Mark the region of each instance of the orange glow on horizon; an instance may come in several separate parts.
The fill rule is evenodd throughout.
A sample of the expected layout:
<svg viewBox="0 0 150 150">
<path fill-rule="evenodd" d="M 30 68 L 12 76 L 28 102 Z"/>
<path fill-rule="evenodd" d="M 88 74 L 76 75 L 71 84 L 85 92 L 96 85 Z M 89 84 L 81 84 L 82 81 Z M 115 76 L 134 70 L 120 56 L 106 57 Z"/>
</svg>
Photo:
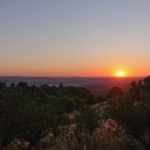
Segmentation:
<svg viewBox="0 0 150 150">
<path fill-rule="evenodd" d="M 115 77 L 126 77 L 135 76 L 133 75 L 135 71 L 132 69 L 131 71 L 131 66 L 129 67 L 128 63 L 127 65 L 123 65 L 109 66 L 111 67 L 110 72 L 111 75 Z"/>
<path fill-rule="evenodd" d="M 67 65 L 62 65 L 61 67 L 57 64 L 52 65 L 44 63 L 38 64 L 39 65 L 33 64 L 29 65 L 29 63 L 25 64 L 21 64 L 17 63 L 19 64 L 3 65 L 3 66 L 1 70 L 0 76 L 43 76 L 70 77 L 126 77 L 145 76 L 150 73 L 145 69 L 140 69 L 140 73 L 138 66 L 134 65 L 133 67 L 131 64 L 107 64 L 103 66 L 102 66 L 99 64 L 94 64 L 96 65 L 90 64 L 92 65 L 87 65 L 83 64 L 79 66 L 74 65 L 70 65 L 66 66 Z"/>
</svg>

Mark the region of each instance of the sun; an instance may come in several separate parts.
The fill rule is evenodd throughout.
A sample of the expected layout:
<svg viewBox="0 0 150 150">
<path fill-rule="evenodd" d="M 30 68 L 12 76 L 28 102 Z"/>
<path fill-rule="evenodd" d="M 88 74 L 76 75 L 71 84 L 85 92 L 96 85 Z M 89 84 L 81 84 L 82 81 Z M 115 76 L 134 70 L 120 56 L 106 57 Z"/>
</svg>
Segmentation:
<svg viewBox="0 0 150 150">
<path fill-rule="evenodd" d="M 118 77 L 124 77 L 125 75 L 124 71 L 118 71 L 117 74 Z"/>
</svg>

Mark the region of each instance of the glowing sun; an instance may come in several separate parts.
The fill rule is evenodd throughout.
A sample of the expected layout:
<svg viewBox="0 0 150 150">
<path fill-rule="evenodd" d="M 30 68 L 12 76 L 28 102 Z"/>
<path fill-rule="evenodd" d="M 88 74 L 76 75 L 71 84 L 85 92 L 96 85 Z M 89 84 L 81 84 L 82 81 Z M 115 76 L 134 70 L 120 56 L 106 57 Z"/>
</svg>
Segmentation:
<svg viewBox="0 0 150 150">
<path fill-rule="evenodd" d="M 125 75 L 126 74 L 122 71 L 118 71 L 117 74 L 118 77 L 124 77 Z"/>
</svg>

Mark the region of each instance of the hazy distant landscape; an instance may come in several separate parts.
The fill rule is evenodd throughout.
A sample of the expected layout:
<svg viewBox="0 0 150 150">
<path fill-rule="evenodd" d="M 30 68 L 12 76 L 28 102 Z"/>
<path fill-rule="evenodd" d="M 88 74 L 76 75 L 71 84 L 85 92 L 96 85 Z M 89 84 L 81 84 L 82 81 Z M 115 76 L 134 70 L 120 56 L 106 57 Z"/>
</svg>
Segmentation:
<svg viewBox="0 0 150 150">
<path fill-rule="evenodd" d="M 17 84 L 21 81 L 23 82 L 27 82 L 29 86 L 30 85 L 33 85 L 40 86 L 43 84 L 48 84 L 49 86 L 53 86 L 53 85 L 57 86 L 62 83 L 65 86 L 81 86 L 85 87 L 93 92 L 93 94 L 100 95 L 102 94 L 103 95 L 107 94 L 110 89 L 114 86 L 116 86 L 120 87 L 123 91 L 127 91 L 130 83 L 132 81 L 138 81 L 139 79 L 143 79 L 143 77 L 120 77 L 122 78 L 114 77 L 0 77 L 0 79 L 1 81 L 6 83 L 8 86 L 12 83 Z"/>
</svg>

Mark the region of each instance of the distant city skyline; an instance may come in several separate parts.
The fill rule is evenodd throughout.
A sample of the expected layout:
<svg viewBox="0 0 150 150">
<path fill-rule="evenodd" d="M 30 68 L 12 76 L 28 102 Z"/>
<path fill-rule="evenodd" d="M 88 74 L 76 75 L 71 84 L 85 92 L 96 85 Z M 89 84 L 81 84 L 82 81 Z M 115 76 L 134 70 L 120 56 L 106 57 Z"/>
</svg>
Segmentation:
<svg viewBox="0 0 150 150">
<path fill-rule="evenodd" d="M 108 0 L 104 1 L 96 0 L 84 0 L 80 1 L 66 0 L 27 0 L 23 1 L 17 0 L 10 0 L 6 1 L 0 1 L 0 76 L 43 76 L 66 77 L 95 77 L 128 76 L 146 76 L 150 75 L 150 13 L 150 1 L 132 0 L 127 0 L 123 1 L 117 0 Z"/>
</svg>

